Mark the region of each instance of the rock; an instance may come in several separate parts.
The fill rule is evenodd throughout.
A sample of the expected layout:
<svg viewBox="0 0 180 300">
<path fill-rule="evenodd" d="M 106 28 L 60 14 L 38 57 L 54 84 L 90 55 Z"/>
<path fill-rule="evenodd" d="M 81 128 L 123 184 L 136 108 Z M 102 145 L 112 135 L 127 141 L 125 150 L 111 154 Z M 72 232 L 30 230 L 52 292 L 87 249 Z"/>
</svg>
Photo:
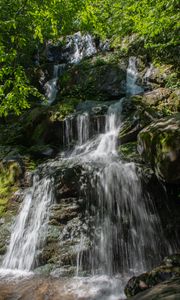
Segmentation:
<svg viewBox="0 0 180 300">
<path fill-rule="evenodd" d="M 86 100 L 88 101 L 84 101 L 78 104 L 76 110 L 77 112 L 82 113 L 86 112 L 92 115 L 103 115 L 107 113 L 108 107 L 114 102 L 110 101 L 106 101 L 100 102 L 101 101 L 96 101 Z"/>
<path fill-rule="evenodd" d="M 76 271 L 78 252 L 84 261 L 90 257 L 87 254 L 90 247 L 90 238 L 88 224 L 89 220 L 86 214 L 86 200 L 87 202 L 86 194 L 88 186 L 85 169 L 81 166 L 76 164 L 72 165 L 72 163 L 69 165 L 62 165 L 60 166 L 56 165 L 54 170 L 51 166 L 54 177 L 56 203 L 51 206 L 48 230 L 48 235 L 41 252 L 39 253 L 38 258 L 37 272 L 40 272 L 45 269 L 45 272 L 52 272 L 53 276 L 70 276 L 74 275 Z M 44 171 L 47 172 L 47 166 L 45 162 L 44 167 Z M 41 170 L 41 176 L 43 176 L 43 170 Z M 45 268 L 51 264 L 51 268 Z M 83 189 L 81 188 L 83 184 Z M 88 268 L 87 264 L 85 264 Z"/>
<path fill-rule="evenodd" d="M 136 277 L 136 276 L 132 277 L 127 284 L 125 288 L 125 293 L 127 297 L 131 297 L 136 295 L 137 293 L 140 297 L 136 299 L 141 299 L 141 292 L 152 287 L 157 285 L 162 282 L 178 277 L 180 280 L 180 264 L 179 266 L 180 255 L 178 254 L 177 254 L 167 257 L 162 264 L 158 267 L 147 273 L 145 273 Z M 168 261 L 172 262 L 170 263 L 172 264 L 167 264 Z M 149 299 L 154 299 L 152 298 L 146 298 Z"/>
<path fill-rule="evenodd" d="M 167 101 L 167 105 L 166 105 L 170 111 L 175 112 L 180 112 L 180 89 L 176 89 L 178 90 L 174 90 L 172 94 L 171 92 L 171 94 Z"/>
<path fill-rule="evenodd" d="M 156 89 L 152 91 L 148 92 L 143 95 L 142 101 L 149 105 L 155 105 L 155 106 L 160 103 L 159 102 L 163 101 L 166 102 L 169 97 L 171 93 L 171 90 L 164 88 L 160 88 Z"/>
<path fill-rule="evenodd" d="M 32 156 L 37 158 L 40 159 L 47 158 L 45 159 L 50 158 L 54 157 L 54 156 L 56 153 L 55 149 L 52 148 L 48 145 L 35 145 L 29 148 L 29 152 Z"/>
<path fill-rule="evenodd" d="M 140 163 L 142 160 L 137 150 L 137 142 L 128 142 L 130 143 L 126 143 L 119 146 L 118 151 L 121 158 L 122 159 L 126 161 Z"/>
<path fill-rule="evenodd" d="M 76 63 L 80 61 L 82 59 L 93 55 L 97 53 L 97 50 L 95 41 L 93 37 L 89 34 L 81 34 L 81 32 L 78 32 L 73 35 L 67 36 L 65 41 L 64 42 L 60 42 L 56 45 L 49 43 L 48 44 L 46 48 L 46 52 L 45 55 L 49 62 L 64 63 Z"/>
<path fill-rule="evenodd" d="M 155 171 L 158 176 L 164 180 L 171 183 L 176 183 L 180 182 L 180 113 L 172 116 L 164 118 L 152 123 L 147 127 L 140 132 L 138 136 L 138 150 L 141 155 L 146 162 L 150 163 L 152 167 Z"/>
<path fill-rule="evenodd" d="M 178 277 L 161 283 L 145 291 L 142 291 L 139 295 L 139 292 L 136 296 L 129 298 L 132 300 L 179 300 L 180 298 L 180 278 Z"/>
<path fill-rule="evenodd" d="M 144 84 L 149 86 L 149 89 L 152 89 L 159 86 L 159 87 L 162 86 L 162 87 L 165 86 L 167 78 L 171 75 L 172 71 L 172 66 L 168 65 L 154 66 L 152 63 L 146 70 L 146 71 L 143 77 Z"/>
<path fill-rule="evenodd" d="M 129 98 L 124 98 L 122 104 L 122 124 L 120 128 L 119 135 L 119 143 L 121 144 L 138 141 L 137 140 L 137 136 L 140 131 L 149 124 L 153 121 L 157 119 L 159 116 L 154 109 L 144 104 L 141 96 L 133 96 Z"/>
<path fill-rule="evenodd" d="M 61 80 L 61 87 L 60 96 L 63 97 L 67 96 L 67 95 L 79 97 L 84 100 L 90 99 L 101 100 L 110 100 L 120 98 L 125 95 L 126 91 L 125 89 L 126 71 L 126 67 L 121 64 L 119 65 L 115 63 L 109 63 L 104 61 L 103 64 L 98 65 L 97 63 L 92 60 L 87 60 L 75 66 L 64 73 Z"/>
</svg>

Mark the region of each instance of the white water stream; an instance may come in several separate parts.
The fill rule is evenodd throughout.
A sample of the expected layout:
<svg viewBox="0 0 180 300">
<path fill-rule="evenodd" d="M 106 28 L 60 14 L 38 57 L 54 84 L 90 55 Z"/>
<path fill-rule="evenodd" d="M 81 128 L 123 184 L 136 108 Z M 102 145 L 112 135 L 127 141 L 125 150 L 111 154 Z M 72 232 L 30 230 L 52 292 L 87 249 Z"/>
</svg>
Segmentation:
<svg viewBox="0 0 180 300">
<path fill-rule="evenodd" d="M 126 86 L 126 94 L 129 96 L 143 93 L 144 91 L 144 89 L 140 86 L 137 83 L 138 75 L 138 71 L 136 65 L 137 61 L 136 57 L 130 57 L 129 60 L 129 64 L 127 69 Z"/>
<path fill-rule="evenodd" d="M 11 237 L 8 249 L 3 261 L 2 266 L 0 272 L 2 275 L 4 271 L 6 274 L 8 269 L 11 274 L 11 271 L 19 271 L 18 273 L 26 271 L 27 272 L 33 269 L 35 265 L 36 256 L 40 246 L 43 242 L 46 235 L 48 221 L 49 215 L 49 209 L 50 205 L 53 201 L 52 181 L 48 178 L 44 178 L 40 180 L 36 174 L 33 178 L 33 183 L 32 187 L 28 189 L 26 193 L 20 209 L 19 215 L 17 217 L 14 225 L 12 229 Z"/>
<path fill-rule="evenodd" d="M 65 67 L 65 64 L 56 64 L 54 65 L 53 76 L 51 80 L 47 81 L 44 87 L 45 89 L 45 96 L 46 96 L 48 100 L 48 104 L 52 104 L 55 100 L 58 92 L 58 80 L 60 75 L 62 75 Z"/>
</svg>

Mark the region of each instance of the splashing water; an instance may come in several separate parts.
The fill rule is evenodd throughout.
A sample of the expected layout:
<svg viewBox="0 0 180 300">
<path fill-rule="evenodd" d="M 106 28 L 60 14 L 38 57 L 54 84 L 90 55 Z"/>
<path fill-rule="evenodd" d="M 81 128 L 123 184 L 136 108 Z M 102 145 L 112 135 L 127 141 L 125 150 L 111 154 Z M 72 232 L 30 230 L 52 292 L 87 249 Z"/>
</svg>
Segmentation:
<svg viewBox="0 0 180 300">
<path fill-rule="evenodd" d="M 33 186 L 25 193 L 25 197 L 24 199 L 12 231 L 10 242 L 7 253 L 4 259 L 2 264 L 2 268 L 5 269 L 28 271 L 32 270 L 34 268 L 35 264 L 36 255 L 41 244 L 42 244 L 46 234 L 47 227 L 49 215 L 49 209 L 50 205 L 53 201 L 52 181 L 48 178 L 44 178 L 40 180 L 37 175 L 34 175 L 33 182 Z"/>
</svg>

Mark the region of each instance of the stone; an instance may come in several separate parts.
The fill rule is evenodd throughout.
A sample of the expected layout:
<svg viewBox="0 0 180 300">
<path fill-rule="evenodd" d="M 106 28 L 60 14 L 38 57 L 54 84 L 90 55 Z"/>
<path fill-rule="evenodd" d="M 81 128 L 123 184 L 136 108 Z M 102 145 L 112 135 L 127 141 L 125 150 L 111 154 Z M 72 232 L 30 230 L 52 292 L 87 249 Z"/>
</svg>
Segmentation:
<svg viewBox="0 0 180 300">
<path fill-rule="evenodd" d="M 156 89 L 152 91 L 146 92 L 143 96 L 142 101 L 149 105 L 155 105 L 155 106 L 159 104 L 159 102 L 166 102 L 169 97 L 171 94 L 172 93 L 170 89 L 164 88 L 159 88 L 157 89 Z"/>
<path fill-rule="evenodd" d="M 125 288 L 125 293 L 128 298 L 133 299 L 141 299 L 141 293 L 145 290 L 146 290 L 153 287 L 154 286 L 158 285 L 163 282 L 169 280 L 176 278 L 176 277 L 180 279 L 180 268 L 179 264 L 180 254 L 176 254 L 165 258 L 165 259 L 160 266 L 156 268 L 149 272 L 142 274 L 141 275 L 132 277 L 127 284 Z M 137 293 L 139 297 L 140 298 L 131 298 L 131 297 L 136 295 Z M 174 263 L 170 265 L 166 263 L 168 262 L 166 261 L 170 261 Z M 157 299 L 155 298 L 147 298 L 148 299 Z M 146 298 L 142 298 L 142 299 L 146 299 Z"/>
<path fill-rule="evenodd" d="M 119 146 L 118 151 L 119 154 L 121 158 L 122 159 L 129 162 L 134 162 L 138 163 L 142 162 L 142 160 L 137 150 L 137 142 L 130 142 L 123 144 Z"/>
<path fill-rule="evenodd" d="M 180 114 L 175 114 L 175 115 L 161 119 L 157 121 L 152 123 L 141 131 L 138 136 L 138 150 L 140 154 L 146 162 L 151 164 L 157 175 L 163 180 L 170 183 L 180 183 Z"/>
<path fill-rule="evenodd" d="M 102 100 L 111 100 L 120 98 L 124 96 L 126 92 L 125 87 L 126 73 L 126 69 L 121 64 L 120 66 L 117 64 L 104 62 L 104 65 L 98 65 L 91 60 L 87 60 L 74 66 L 65 72 L 61 79 L 61 87 L 60 96 L 63 97 L 70 95 L 72 97 L 78 95 L 81 99 L 85 100 L 89 99 Z"/>
<path fill-rule="evenodd" d="M 161 283 L 145 291 L 142 291 L 139 295 L 139 292 L 136 296 L 129 298 L 132 300 L 179 300 L 180 298 L 180 278 L 178 277 L 177 277 Z"/>
<path fill-rule="evenodd" d="M 141 96 L 133 96 L 129 98 L 124 98 L 122 104 L 122 124 L 120 128 L 119 135 L 119 142 L 121 145 L 125 143 L 128 143 L 137 141 L 137 136 L 140 131 L 149 124 L 153 121 L 157 119 L 159 116 L 154 109 L 144 104 Z"/>
</svg>

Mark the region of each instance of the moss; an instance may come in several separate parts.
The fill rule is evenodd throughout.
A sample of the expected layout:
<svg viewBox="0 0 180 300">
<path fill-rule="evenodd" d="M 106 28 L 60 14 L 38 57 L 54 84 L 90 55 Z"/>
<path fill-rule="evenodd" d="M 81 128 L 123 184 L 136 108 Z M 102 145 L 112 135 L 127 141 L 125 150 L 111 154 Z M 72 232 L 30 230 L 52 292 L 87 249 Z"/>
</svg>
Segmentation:
<svg viewBox="0 0 180 300">
<path fill-rule="evenodd" d="M 6 166 L 2 166 L 4 165 L 0 164 L 0 217 L 2 217 L 6 211 L 8 207 L 9 201 L 12 195 L 18 188 L 18 179 L 20 175 L 20 169 L 19 165 L 15 162 L 12 163 Z"/>
<path fill-rule="evenodd" d="M 141 159 L 138 153 L 137 148 L 137 142 L 130 142 L 119 146 L 118 151 L 122 159 L 123 159 L 127 161 L 141 162 L 140 161 Z"/>
<path fill-rule="evenodd" d="M 52 108 L 50 112 L 50 119 L 49 117 L 50 122 L 60 121 L 64 120 L 65 117 L 71 114 L 75 111 L 75 109 L 80 102 L 81 102 L 81 99 L 73 97 L 70 97 L 65 99 L 59 103 L 57 104 L 53 107 Z"/>
<path fill-rule="evenodd" d="M 120 58 L 118 54 L 111 53 L 104 56 L 102 54 L 92 58 L 83 60 L 82 62 L 77 65 L 73 66 L 63 74 L 61 81 L 61 85 L 60 98 L 62 99 L 67 96 L 74 97 L 84 100 L 91 99 L 92 97 L 96 100 L 107 100 L 112 96 L 108 94 L 111 88 L 114 90 L 120 88 L 121 81 L 125 79 L 125 70 L 126 68 L 123 62 L 123 66 L 121 69 L 121 62 Z M 112 80 L 115 78 L 115 81 Z"/>
<path fill-rule="evenodd" d="M 32 141 L 36 143 L 41 143 L 43 139 L 43 136 L 46 131 L 47 125 L 48 127 L 48 122 L 45 120 L 43 121 L 39 124 L 38 124 L 33 133 L 32 137 Z"/>
</svg>

